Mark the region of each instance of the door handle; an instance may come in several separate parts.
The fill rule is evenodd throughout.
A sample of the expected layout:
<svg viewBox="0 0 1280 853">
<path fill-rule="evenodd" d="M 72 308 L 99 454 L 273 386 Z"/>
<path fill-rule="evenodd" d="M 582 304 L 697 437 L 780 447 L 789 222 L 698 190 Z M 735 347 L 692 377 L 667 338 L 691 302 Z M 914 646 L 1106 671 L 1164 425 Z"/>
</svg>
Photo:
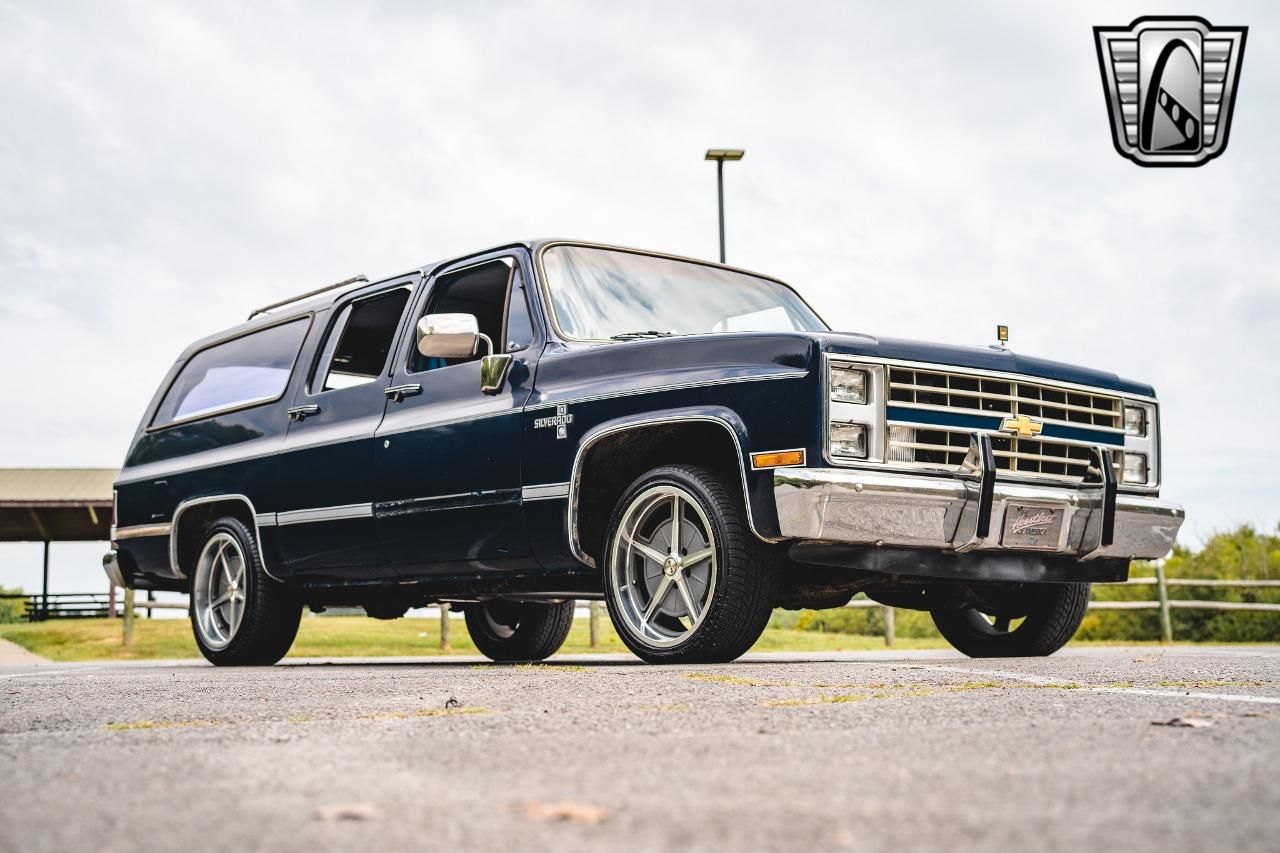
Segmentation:
<svg viewBox="0 0 1280 853">
<path fill-rule="evenodd" d="M 393 386 L 384 389 L 384 395 L 393 402 L 402 402 L 406 397 L 416 395 L 422 393 L 422 385 L 415 383 Z"/>
<path fill-rule="evenodd" d="M 320 413 L 320 408 L 318 405 L 310 404 L 288 408 L 287 413 L 290 420 L 296 422 L 304 420 L 308 416 L 316 415 Z"/>
</svg>

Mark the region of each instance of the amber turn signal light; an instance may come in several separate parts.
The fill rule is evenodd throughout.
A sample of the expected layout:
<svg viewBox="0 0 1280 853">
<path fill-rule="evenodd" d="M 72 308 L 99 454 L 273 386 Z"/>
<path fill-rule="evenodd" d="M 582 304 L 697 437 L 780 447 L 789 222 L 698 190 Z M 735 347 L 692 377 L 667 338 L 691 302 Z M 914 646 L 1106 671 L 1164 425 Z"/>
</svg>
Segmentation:
<svg viewBox="0 0 1280 853">
<path fill-rule="evenodd" d="M 751 457 L 753 468 L 761 469 L 797 465 L 803 465 L 805 457 L 803 450 L 753 453 Z"/>
</svg>

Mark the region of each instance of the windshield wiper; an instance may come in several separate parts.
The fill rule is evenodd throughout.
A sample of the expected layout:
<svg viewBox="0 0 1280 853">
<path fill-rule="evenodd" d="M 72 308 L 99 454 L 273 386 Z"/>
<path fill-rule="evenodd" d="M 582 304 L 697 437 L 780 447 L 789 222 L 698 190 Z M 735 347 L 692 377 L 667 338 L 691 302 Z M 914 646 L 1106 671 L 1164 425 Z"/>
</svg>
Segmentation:
<svg viewBox="0 0 1280 853">
<path fill-rule="evenodd" d="M 617 340 L 622 341 L 649 338 L 659 338 L 676 336 L 678 333 L 667 331 L 648 330 L 646 331 L 637 331 L 622 333 L 611 336 L 611 340 Z"/>
</svg>

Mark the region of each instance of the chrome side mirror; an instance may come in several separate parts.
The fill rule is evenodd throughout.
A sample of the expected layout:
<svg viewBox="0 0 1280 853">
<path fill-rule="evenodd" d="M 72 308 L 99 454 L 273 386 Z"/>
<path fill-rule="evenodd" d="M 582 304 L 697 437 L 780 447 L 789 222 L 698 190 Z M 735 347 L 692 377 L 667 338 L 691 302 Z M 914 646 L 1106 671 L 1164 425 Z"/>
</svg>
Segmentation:
<svg viewBox="0 0 1280 853">
<path fill-rule="evenodd" d="M 512 363 L 512 355 L 504 353 L 495 353 L 492 340 L 478 330 L 478 320 L 474 315 L 459 313 L 428 314 L 419 321 L 416 328 L 416 348 L 423 356 L 445 358 L 472 358 L 481 339 L 487 346 L 487 354 L 481 359 L 481 390 L 488 395 L 496 394 L 501 390 Z"/>
<path fill-rule="evenodd" d="M 416 346 L 419 353 L 427 357 L 452 358 L 469 358 L 474 355 L 478 340 L 482 336 L 479 331 L 477 318 L 470 313 L 427 314 L 419 320 L 416 330 Z"/>
</svg>

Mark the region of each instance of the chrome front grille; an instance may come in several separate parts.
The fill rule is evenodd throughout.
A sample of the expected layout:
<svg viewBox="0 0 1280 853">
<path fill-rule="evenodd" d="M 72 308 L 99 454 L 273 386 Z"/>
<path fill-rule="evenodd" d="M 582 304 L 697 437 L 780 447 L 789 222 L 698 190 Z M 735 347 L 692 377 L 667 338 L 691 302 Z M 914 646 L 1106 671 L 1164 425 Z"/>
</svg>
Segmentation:
<svg viewBox="0 0 1280 853">
<path fill-rule="evenodd" d="M 998 470 L 1019 476 L 1079 482 L 1085 478 L 1090 461 L 1090 449 L 1084 446 L 1037 438 L 1033 439 L 991 434 L 992 446 Z M 892 424 L 889 430 L 888 462 L 920 467 L 953 469 L 961 464 L 970 444 L 970 432 Z M 1123 473 L 1123 451 L 1112 449 L 1117 479 Z"/>
<path fill-rule="evenodd" d="M 1120 429 L 1123 425 L 1123 411 L 1120 397 L 1092 392 L 1069 390 L 1020 378 L 980 376 L 936 370 L 894 367 L 890 370 L 889 402 L 937 408 L 983 415 L 1026 416 L 1046 422 Z"/>
<path fill-rule="evenodd" d="M 1123 426 L 1123 405 L 1118 396 L 1058 387 L 1018 377 L 978 375 L 920 368 L 892 367 L 889 372 L 888 406 L 1000 418 L 1025 416 L 1041 423 L 1119 432 Z M 1042 479 L 1078 483 L 1085 479 L 1090 461 L 1090 444 L 1039 436 L 1023 437 L 990 431 L 997 468 L 1012 478 Z M 886 460 L 889 464 L 953 470 L 962 463 L 969 446 L 971 429 L 903 423 L 901 417 L 890 416 Z M 1123 451 L 1113 448 L 1117 479 L 1123 473 Z"/>
</svg>

